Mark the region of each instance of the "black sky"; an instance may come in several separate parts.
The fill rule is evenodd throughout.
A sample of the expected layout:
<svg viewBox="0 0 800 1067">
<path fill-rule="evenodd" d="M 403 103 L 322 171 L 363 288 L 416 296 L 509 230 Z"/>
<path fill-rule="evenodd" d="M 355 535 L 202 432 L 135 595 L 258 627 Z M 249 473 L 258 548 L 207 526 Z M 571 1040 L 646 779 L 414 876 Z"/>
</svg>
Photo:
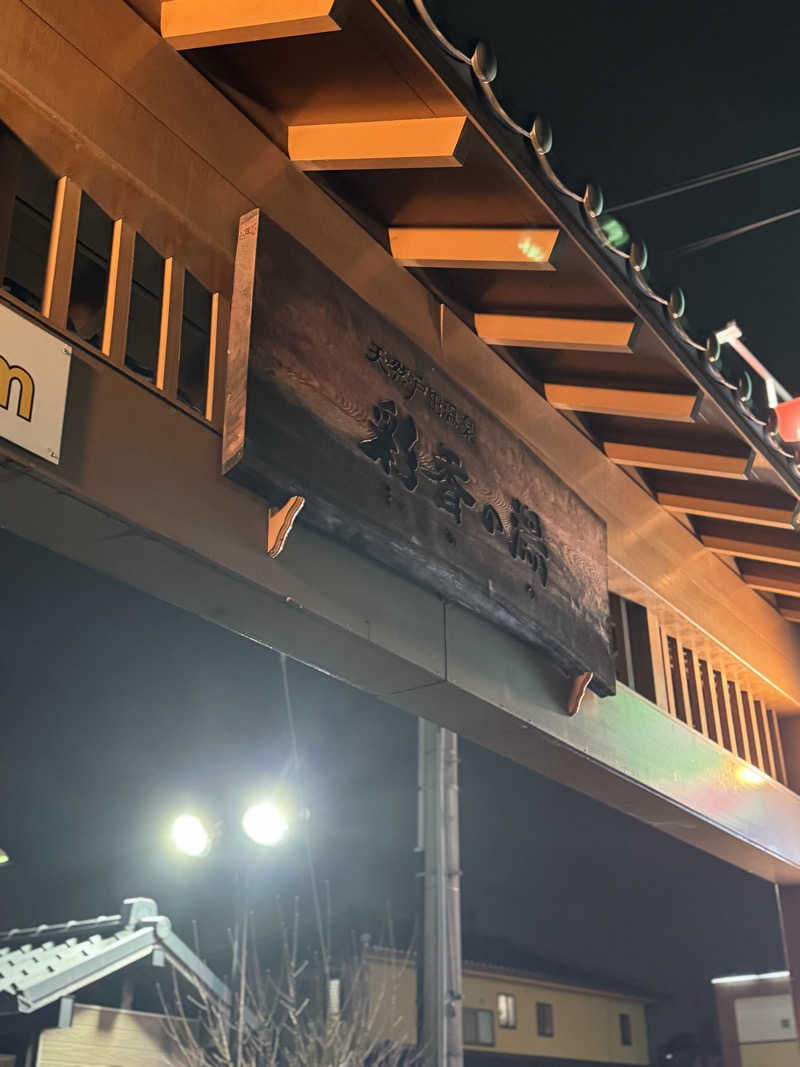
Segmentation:
<svg viewBox="0 0 800 1067">
<path fill-rule="evenodd" d="M 254 785 L 283 769 L 290 751 L 276 655 L 248 641 L 6 534 L 0 534 L 3 604 L 0 620 L 3 744 L 0 784 L 0 844 L 16 859 L 16 867 L 0 872 L 0 929 L 115 912 L 124 896 L 152 895 L 188 940 L 192 918 L 199 921 L 204 948 L 221 968 L 232 909 L 234 875 L 248 854 L 236 832 L 236 813 Z M 655 1016 L 655 1039 L 698 1025 L 713 1012 L 708 979 L 717 974 L 771 970 L 782 966 L 772 887 L 471 744 L 462 743 L 463 917 L 467 943 L 495 962 L 508 962 L 503 942 L 581 972 L 602 972 L 671 995 Z M 388 901 L 400 933 L 413 925 L 416 727 L 414 719 L 294 662 L 290 668 L 314 858 L 320 882 L 328 882 L 338 931 L 384 931 Z M 170 817 L 189 804 L 225 818 L 227 845 L 205 864 L 181 859 L 166 844 Z M 305 848 L 296 839 L 263 861 L 255 881 L 263 910 L 300 892 L 311 914 Z"/>
<path fill-rule="evenodd" d="M 608 206 L 630 200 L 703 174 L 800 144 L 800 80 L 797 76 L 798 28 L 793 5 L 734 1 L 723 4 L 700 4 L 677 0 L 669 4 L 572 0 L 568 3 L 535 3 L 529 0 L 430 0 L 430 9 L 462 49 L 483 38 L 499 56 L 498 94 L 520 123 L 538 114 L 550 119 L 554 130 L 554 158 L 560 175 L 579 191 L 590 180 L 602 186 Z M 621 213 L 631 233 L 647 242 L 661 287 L 679 283 L 686 291 L 689 316 L 699 335 L 718 329 L 735 317 L 750 346 L 791 391 L 800 393 L 797 334 L 800 327 L 796 254 L 800 233 L 800 216 L 696 254 L 675 258 L 665 252 L 716 233 L 800 206 L 800 159 L 732 181 Z"/>
</svg>

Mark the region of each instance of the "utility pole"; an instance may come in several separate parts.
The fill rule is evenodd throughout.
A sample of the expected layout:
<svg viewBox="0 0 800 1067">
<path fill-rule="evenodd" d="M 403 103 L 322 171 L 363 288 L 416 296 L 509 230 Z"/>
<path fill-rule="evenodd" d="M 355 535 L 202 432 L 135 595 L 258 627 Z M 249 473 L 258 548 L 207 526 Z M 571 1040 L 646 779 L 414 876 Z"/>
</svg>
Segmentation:
<svg viewBox="0 0 800 1067">
<path fill-rule="evenodd" d="M 461 980 L 460 865 L 458 794 L 458 735 L 420 718 L 418 728 L 418 832 L 417 851 L 421 858 L 419 900 L 423 915 L 422 936 L 417 959 L 418 1043 L 426 1067 L 463 1067 Z"/>
</svg>

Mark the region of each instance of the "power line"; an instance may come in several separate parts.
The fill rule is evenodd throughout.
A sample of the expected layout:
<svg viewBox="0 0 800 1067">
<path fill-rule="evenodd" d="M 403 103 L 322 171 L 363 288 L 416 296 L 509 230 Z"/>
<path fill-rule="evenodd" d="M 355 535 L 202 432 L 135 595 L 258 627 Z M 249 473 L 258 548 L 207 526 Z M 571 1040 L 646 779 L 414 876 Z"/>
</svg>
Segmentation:
<svg viewBox="0 0 800 1067">
<path fill-rule="evenodd" d="M 800 145 L 796 147 L 702 175 L 698 177 L 649 195 L 615 205 L 607 210 L 618 211 L 678 195 L 711 184 L 752 172 L 800 157 Z"/>
<path fill-rule="evenodd" d="M 719 233 L 689 244 L 670 250 L 664 254 L 674 256 L 692 254 L 738 236 L 800 214 L 800 207 L 789 211 L 730 230 Z"/>
</svg>

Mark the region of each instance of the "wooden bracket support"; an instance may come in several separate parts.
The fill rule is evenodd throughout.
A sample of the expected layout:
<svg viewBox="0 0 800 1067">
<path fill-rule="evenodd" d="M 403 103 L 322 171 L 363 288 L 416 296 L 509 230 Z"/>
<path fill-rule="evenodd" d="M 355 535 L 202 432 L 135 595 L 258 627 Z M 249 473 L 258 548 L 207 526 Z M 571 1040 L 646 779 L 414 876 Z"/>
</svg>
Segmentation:
<svg viewBox="0 0 800 1067">
<path fill-rule="evenodd" d="M 267 507 L 267 553 L 271 558 L 275 558 L 282 552 L 295 521 L 305 503 L 305 497 L 295 495 L 289 498 L 286 503 L 278 507 Z"/>
<path fill-rule="evenodd" d="M 567 714 L 571 717 L 575 715 L 579 711 L 587 689 L 593 678 L 593 672 L 585 672 L 574 679 L 567 704 Z"/>
</svg>

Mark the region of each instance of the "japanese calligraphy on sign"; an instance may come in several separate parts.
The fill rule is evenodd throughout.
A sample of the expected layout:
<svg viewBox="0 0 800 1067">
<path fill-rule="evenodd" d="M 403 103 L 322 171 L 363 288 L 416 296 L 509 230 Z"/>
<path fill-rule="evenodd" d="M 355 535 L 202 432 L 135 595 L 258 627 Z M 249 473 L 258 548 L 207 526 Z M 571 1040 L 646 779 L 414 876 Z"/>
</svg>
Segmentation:
<svg viewBox="0 0 800 1067">
<path fill-rule="evenodd" d="M 227 419 L 224 449 L 230 475 L 277 505 L 292 493 L 305 497 L 302 520 L 473 610 L 545 650 L 568 676 L 592 671 L 598 691 L 613 691 L 614 674 L 608 640 L 607 560 L 604 524 L 554 473 L 477 400 L 442 372 L 430 358 L 296 241 L 263 216 L 251 215 L 241 229 L 238 263 L 251 263 L 250 287 L 232 307 L 232 338 L 238 331 L 249 340 L 237 362 L 234 343 L 229 364 L 229 394 L 236 396 L 235 382 L 240 381 L 241 430 L 234 433 L 235 420 Z"/>
</svg>

